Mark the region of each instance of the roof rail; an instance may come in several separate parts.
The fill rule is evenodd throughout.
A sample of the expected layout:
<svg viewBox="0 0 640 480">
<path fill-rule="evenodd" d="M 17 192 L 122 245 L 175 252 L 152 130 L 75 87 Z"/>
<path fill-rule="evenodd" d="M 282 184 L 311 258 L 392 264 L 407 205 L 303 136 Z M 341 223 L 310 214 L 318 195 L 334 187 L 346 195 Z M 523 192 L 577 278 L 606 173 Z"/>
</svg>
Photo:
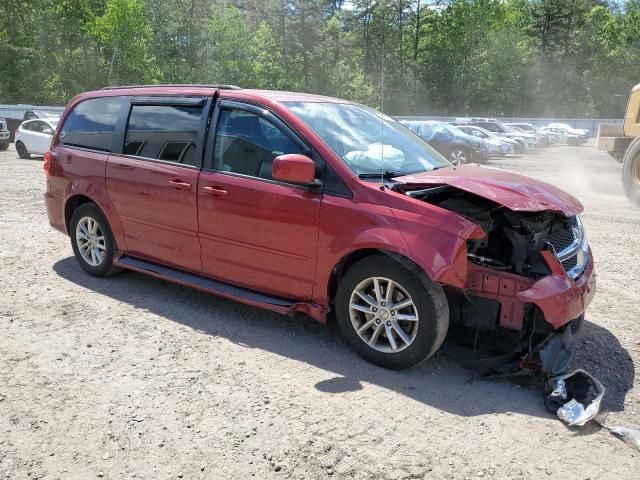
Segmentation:
<svg viewBox="0 0 640 480">
<path fill-rule="evenodd" d="M 146 85 L 134 85 L 112 86 L 104 87 L 100 90 L 130 89 L 128 88 L 158 87 L 177 87 L 208 88 L 214 88 L 228 90 L 238 90 L 242 88 L 234 85 L 218 84 L 148 84 Z"/>
</svg>

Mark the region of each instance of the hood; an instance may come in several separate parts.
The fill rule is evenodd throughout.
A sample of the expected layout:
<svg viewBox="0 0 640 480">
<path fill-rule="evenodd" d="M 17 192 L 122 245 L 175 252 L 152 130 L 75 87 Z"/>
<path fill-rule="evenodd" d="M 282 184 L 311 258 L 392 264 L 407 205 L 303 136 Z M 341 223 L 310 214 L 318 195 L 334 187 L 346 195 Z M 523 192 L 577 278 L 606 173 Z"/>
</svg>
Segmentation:
<svg viewBox="0 0 640 480">
<path fill-rule="evenodd" d="M 457 138 L 462 140 L 465 141 L 471 145 L 475 147 L 481 147 L 485 144 L 485 140 L 465 133 L 457 134 Z"/>
<path fill-rule="evenodd" d="M 515 211 L 527 211 L 531 212 L 546 211 L 560 211 L 566 216 L 572 216 L 584 210 L 582 204 L 573 196 L 551 185 L 525 176 L 494 168 L 471 165 L 465 165 L 458 167 L 448 167 L 395 178 L 396 183 L 407 185 L 423 185 L 427 186 L 446 185 L 486 198 Z"/>
<path fill-rule="evenodd" d="M 497 136 L 498 140 L 504 143 L 510 144 L 513 145 L 517 145 L 518 143 L 517 141 L 511 138 L 504 136 Z"/>
</svg>

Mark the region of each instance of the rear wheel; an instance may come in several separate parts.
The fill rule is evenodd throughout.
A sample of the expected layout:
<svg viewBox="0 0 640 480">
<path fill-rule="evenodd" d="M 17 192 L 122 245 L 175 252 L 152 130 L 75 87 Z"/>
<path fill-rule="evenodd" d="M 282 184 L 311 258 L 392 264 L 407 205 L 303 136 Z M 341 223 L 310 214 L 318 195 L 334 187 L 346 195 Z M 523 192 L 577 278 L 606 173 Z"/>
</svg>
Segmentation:
<svg viewBox="0 0 640 480">
<path fill-rule="evenodd" d="M 86 203 L 79 206 L 73 213 L 69 228 L 72 246 L 76 258 L 82 268 L 92 276 L 103 277 L 115 272 L 113 260 L 117 247 L 111 229 L 106 218 L 97 206 L 92 203 Z"/>
<path fill-rule="evenodd" d="M 623 163 L 623 184 L 624 190 L 628 198 L 637 205 L 640 206 L 640 139 L 631 144 L 625 155 Z"/>
<path fill-rule="evenodd" d="M 18 154 L 19 158 L 24 159 L 30 159 L 30 155 L 24 144 L 20 141 L 18 141 L 15 146 Z"/>
<path fill-rule="evenodd" d="M 376 255 L 364 259 L 352 266 L 341 279 L 336 296 L 336 316 L 341 333 L 357 353 L 371 362 L 386 368 L 395 369 L 409 368 L 419 364 L 434 354 L 444 341 L 449 326 L 449 311 L 446 298 L 441 286 L 432 282 L 415 268 L 407 268 L 387 255 Z"/>
</svg>

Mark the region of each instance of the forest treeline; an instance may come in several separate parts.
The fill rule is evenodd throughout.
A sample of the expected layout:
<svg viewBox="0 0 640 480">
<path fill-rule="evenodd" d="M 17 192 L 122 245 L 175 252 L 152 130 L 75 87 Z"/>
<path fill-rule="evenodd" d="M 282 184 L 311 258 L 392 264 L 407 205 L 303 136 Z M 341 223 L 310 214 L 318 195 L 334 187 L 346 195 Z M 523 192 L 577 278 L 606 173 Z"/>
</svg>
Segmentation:
<svg viewBox="0 0 640 480">
<path fill-rule="evenodd" d="M 594 117 L 622 117 L 630 86 L 640 82 L 640 0 L 623 1 L 587 0 L 334 0 L 0 0 L 0 103 L 64 104 L 78 92 L 110 85 L 156 83 L 223 83 L 257 88 L 299 90 L 352 99 L 380 108 L 389 114 Z"/>
</svg>

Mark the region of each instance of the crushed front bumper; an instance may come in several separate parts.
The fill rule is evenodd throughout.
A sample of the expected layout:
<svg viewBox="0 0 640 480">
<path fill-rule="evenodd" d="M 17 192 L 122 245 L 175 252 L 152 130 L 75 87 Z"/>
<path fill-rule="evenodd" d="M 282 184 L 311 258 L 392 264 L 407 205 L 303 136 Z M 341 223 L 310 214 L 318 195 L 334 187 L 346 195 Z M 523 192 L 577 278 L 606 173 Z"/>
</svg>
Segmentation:
<svg viewBox="0 0 640 480">
<path fill-rule="evenodd" d="M 576 281 L 568 276 L 561 265 L 553 255 L 544 255 L 552 273 L 538 280 L 489 268 L 468 262 L 468 281 L 466 293 L 478 297 L 496 300 L 500 303 L 500 326 L 512 330 L 522 330 L 525 320 L 525 312 L 528 306 L 535 305 L 542 313 L 545 321 L 555 329 L 559 328 L 584 314 L 596 291 L 596 275 L 594 271 L 592 256 L 589 252 L 589 263 L 583 274 Z"/>
</svg>

